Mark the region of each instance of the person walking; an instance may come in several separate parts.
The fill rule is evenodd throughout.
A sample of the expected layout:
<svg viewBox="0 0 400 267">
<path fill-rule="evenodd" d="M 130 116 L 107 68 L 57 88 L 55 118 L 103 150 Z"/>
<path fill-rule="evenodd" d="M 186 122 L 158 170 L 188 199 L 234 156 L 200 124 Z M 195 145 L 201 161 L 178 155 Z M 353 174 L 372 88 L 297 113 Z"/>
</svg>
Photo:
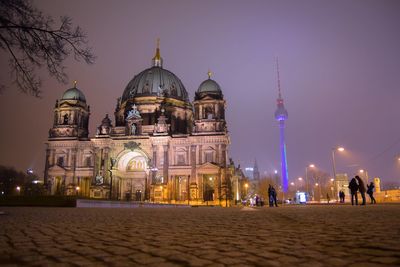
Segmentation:
<svg viewBox="0 0 400 267">
<path fill-rule="evenodd" d="M 365 185 L 363 181 L 359 176 L 355 176 L 356 180 L 357 179 L 359 187 L 359 191 L 361 195 L 362 199 L 362 204 L 360 205 L 366 205 L 366 196 L 365 198 L 366 189 Z"/>
<path fill-rule="evenodd" d="M 351 195 L 351 201 L 352 205 L 358 205 L 358 198 L 357 193 L 359 185 L 358 186 L 357 182 L 355 178 L 352 178 L 350 182 L 348 187 L 349 187 Z"/>
<path fill-rule="evenodd" d="M 327 202 L 329 205 L 330 201 L 330 197 L 328 193 L 327 193 L 326 197 L 327 195 Z"/>
<path fill-rule="evenodd" d="M 339 193 L 340 203 L 345 203 L 345 195 L 344 191 L 340 191 Z"/>
<path fill-rule="evenodd" d="M 278 207 L 277 202 L 277 193 L 274 187 L 272 185 L 271 190 L 271 194 L 273 203 L 272 204 L 276 206 L 274 207 Z"/>
<path fill-rule="evenodd" d="M 272 192 L 272 187 L 269 183 L 268 192 L 268 197 L 269 203 L 269 207 L 273 207 L 273 203 Z"/>
<path fill-rule="evenodd" d="M 367 194 L 369 195 L 371 202 L 371 204 L 376 204 L 376 201 L 374 197 L 373 196 L 373 192 L 375 187 L 373 182 L 372 182 L 368 185 L 367 186 Z"/>
</svg>

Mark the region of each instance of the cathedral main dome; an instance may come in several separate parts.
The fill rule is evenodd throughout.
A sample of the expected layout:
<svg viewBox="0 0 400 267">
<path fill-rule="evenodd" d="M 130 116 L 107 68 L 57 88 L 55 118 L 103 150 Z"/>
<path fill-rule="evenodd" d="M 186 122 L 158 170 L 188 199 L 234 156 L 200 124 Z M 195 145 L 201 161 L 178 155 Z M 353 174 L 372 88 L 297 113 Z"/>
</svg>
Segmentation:
<svg viewBox="0 0 400 267">
<path fill-rule="evenodd" d="M 129 82 L 124 91 L 121 100 L 122 103 L 130 99 L 134 98 L 138 96 L 157 96 L 162 97 L 173 98 L 187 102 L 189 103 L 188 94 L 181 81 L 175 74 L 167 70 L 162 67 L 163 60 L 160 55 L 159 42 L 157 45 L 156 53 L 152 60 L 152 67 L 145 70 L 141 72 L 137 75 Z"/>
<path fill-rule="evenodd" d="M 121 101 L 124 102 L 130 99 L 140 96 L 156 96 L 173 98 L 181 100 L 188 102 L 188 94 L 184 86 L 179 78 L 173 73 L 165 69 L 164 70 L 160 64 L 160 66 L 154 65 L 154 66 L 145 70 L 141 72 L 137 75 L 129 82 L 124 91 L 122 97 Z"/>
</svg>

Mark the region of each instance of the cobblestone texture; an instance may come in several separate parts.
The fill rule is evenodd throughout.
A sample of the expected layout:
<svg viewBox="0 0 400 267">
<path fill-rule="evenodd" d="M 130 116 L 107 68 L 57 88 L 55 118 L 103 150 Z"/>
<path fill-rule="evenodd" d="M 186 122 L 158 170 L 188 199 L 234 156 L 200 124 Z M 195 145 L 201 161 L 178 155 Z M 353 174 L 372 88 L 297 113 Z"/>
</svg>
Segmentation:
<svg viewBox="0 0 400 267">
<path fill-rule="evenodd" d="M 255 211 L 237 208 L 144 208 L 122 209 L 68 208 L 0 208 L 7 215 L 0 215 L 0 265 L 5 266 L 176 266 L 349 266 L 400 266 L 400 205 L 385 205 L 351 206 L 328 205 L 324 206 L 291 206 L 275 208 L 260 208 Z"/>
</svg>

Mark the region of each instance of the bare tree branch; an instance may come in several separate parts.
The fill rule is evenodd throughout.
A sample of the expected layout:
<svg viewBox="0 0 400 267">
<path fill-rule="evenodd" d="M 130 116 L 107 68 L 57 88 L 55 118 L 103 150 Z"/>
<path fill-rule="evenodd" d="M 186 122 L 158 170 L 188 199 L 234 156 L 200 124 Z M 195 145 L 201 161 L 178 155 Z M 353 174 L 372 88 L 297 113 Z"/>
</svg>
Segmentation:
<svg viewBox="0 0 400 267">
<path fill-rule="evenodd" d="M 60 82 L 66 83 L 68 78 L 65 72 L 64 62 L 72 53 L 76 61 L 84 60 L 88 64 L 93 64 L 95 59 L 94 55 L 91 48 L 87 46 L 88 43 L 86 35 L 79 26 L 73 27 L 72 20 L 68 17 L 61 17 L 59 27 L 55 27 L 53 18 L 49 16 L 44 16 L 40 11 L 33 7 L 30 1 L 18 0 L 0 0 L 0 48 L 7 52 L 10 56 L 10 60 L 11 76 L 21 91 L 39 97 L 41 92 L 40 89 L 41 83 L 40 78 L 36 76 L 35 69 L 45 66 L 51 76 Z"/>
</svg>

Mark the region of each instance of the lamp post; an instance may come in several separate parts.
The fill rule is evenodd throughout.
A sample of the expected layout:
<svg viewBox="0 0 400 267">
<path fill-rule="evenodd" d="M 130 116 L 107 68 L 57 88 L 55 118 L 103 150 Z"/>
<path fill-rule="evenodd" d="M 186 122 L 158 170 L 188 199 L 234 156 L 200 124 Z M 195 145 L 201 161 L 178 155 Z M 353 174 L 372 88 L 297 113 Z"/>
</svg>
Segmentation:
<svg viewBox="0 0 400 267">
<path fill-rule="evenodd" d="M 301 185 L 303 178 L 302 177 L 298 177 L 298 179 L 300 186 L 300 191 L 302 189 Z"/>
<path fill-rule="evenodd" d="M 336 148 L 332 148 L 332 158 L 333 174 L 333 179 L 336 180 L 336 168 L 335 155 L 335 151 L 343 152 L 344 150 L 344 148 L 342 147 L 334 147 Z M 338 197 L 339 196 L 336 196 L 336 200 Z"/>
<path fill-rule="evenodd" d="M 319 183 L 315 183 L 315 186 L 318 187 L 319 197 L 319 202 L 321 202 L 321 187 Z"/>
<path fill-rule="evenodd" d="M 245 183 L 244 188 L 245 186 L 245 199 L 247 203 L 248 186 L 248 183 Z"/>
<path fill-rule="evenodd" d="M 308 176 L 308 168 L 315 168 L 315 165 L 314 164 L 310 164 L 308 167 L 307 165 L 305 171 L 306 169 L 306 193 L 309 197 L 309 191 Z"/>
<path fill-rule="evenodd" d="M 331 188 L 332 198 L 334 195 L 334 178 L 332 178 L 330 179 L 331 183 Z"/>
</svg>

